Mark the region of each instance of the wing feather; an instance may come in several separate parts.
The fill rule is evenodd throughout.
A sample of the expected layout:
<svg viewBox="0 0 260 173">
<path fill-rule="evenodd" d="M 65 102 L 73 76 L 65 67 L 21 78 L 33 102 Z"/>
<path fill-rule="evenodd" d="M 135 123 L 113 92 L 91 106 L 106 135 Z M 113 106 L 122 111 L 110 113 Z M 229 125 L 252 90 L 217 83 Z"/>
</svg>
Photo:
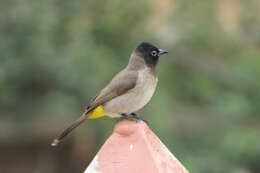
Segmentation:
<svg viewBox="0 0 260 173">
<path fill-rule="evenodd" d="M 118 96 L 122 95 L 135 87 L 137 80 L 138 76 L 138 72 L 134 71 L 129 71 L 123 70 L 111 80 L 107 86 L 103 89 L 101 91 L 92 101 L 89 105 L 87 109 L 88 111 L 89 112 L 96 108 L 96 107 L 105 103 L 109 101 Z"/>
</svg>

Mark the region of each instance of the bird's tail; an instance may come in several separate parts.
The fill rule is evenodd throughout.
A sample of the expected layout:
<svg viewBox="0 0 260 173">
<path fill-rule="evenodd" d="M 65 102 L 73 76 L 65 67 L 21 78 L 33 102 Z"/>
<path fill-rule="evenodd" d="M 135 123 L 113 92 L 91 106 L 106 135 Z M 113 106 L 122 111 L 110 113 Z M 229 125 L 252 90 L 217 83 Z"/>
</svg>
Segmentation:
<svg viewBox="0 0 260 173">
<path fill-rule="evenodd" d="M 53 146 L 55 146 L 59 144 L 62 139 L 68 135 L 71 131 L 77 127 L 87 119 L 88 119 L 88 116 L 89 112 L 87 109 L 81 116 L 80 118 L 79 118 L 67 128 L 59 135 L 55 138 L 51 144 Z"/>
</svg>

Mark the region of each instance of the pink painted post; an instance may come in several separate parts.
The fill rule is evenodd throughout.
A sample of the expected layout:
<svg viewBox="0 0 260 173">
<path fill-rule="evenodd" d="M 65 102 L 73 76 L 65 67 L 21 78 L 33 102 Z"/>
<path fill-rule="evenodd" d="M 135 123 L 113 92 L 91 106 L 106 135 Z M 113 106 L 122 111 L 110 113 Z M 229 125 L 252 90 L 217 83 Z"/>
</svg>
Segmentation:
<svg viewBox="0 0 260 173">
<path fill-rule="evenodd" d="M 159 139 L 149 128 L 144 122 L 137 123 L 134 121 L 125 120 L 118 123 L 115 127 L 112 135 L 108 139 L 99 151 L 88 167 L 84 173 L 189 173 L 184 167 L 174 156 Z"/>
</svg>

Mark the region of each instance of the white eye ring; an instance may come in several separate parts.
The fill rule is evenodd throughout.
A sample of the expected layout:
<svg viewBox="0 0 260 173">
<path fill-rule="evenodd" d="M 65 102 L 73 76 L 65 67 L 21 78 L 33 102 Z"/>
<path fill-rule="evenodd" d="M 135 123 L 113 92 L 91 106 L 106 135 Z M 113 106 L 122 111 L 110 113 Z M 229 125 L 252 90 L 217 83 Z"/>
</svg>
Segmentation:
<svg viewBox="0 0 260 173">
<path fill-rule="evenodd" d="M 157 50 L 156 52 L 155 50 L 151 52 L 152 57 L 153 56 L 157 56 Z"/>
</svg>

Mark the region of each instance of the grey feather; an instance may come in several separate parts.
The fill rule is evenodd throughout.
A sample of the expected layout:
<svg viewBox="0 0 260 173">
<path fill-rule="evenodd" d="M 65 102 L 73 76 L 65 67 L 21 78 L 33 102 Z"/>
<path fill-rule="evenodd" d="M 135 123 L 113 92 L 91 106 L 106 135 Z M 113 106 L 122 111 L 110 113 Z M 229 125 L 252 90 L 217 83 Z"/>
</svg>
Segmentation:
<svg viewBox="0 0 260 173">
<path fill-rule="evenodd" d="M 118 96 L 122 95 L 135 87 L 137 80 L 138 76 L 138 72 L 136 71 L 135 71 L 124 69 L 113 78 L 104 89 L 102 89 L 98 95 L 92 100 L 87 109 L 89 113 L 91 111 L 100 105 L 101 105 L 113 99 Z"/>
</svg>

